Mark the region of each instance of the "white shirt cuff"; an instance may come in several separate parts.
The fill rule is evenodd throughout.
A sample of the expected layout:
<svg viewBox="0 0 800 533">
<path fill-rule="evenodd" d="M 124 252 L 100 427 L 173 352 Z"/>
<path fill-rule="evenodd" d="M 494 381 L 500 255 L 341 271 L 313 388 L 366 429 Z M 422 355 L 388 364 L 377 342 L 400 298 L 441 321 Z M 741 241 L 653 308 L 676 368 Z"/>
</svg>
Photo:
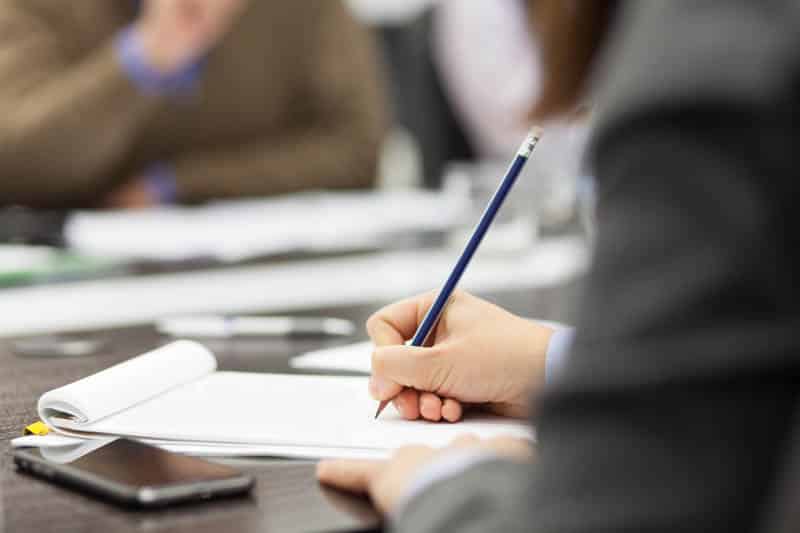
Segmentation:
<svg viewBox="0 0 800 533">
<path fill-rule="evenodd" d="M 558 375 L 565 364 L 566 356 L 574 338 L 575 332 L 573 328 L 564 327 L 560 329 L 556 329 L 550 339 L 546 354 L 545 367 L 545 383 L 552 383 Z"/>
</svg>

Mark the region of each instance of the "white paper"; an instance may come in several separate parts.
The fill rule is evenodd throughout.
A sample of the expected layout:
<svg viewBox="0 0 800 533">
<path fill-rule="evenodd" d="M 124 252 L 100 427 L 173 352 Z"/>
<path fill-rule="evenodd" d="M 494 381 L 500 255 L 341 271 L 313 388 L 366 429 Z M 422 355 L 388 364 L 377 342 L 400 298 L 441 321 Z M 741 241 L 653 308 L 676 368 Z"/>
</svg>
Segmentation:
<svg viewBox="0 0 800 533">
<path fill-rule="evenodd" d="M 83 379 L 45 393 L 38 402 L 38 411 L 41 419 L 51 427 L 55 427 L 54 417 L 70 416 L 75 419 L 76 424 L 81 425 L 107 417 L 137 404 L 159 396 L 170 389 L 208 375 L 216 369 L 216 359 L 203 345 L 191 341 L 178 341 L 129 360 Z"/>
<path fill-rule="evenodd" d="M 10 441 L 12 448 L 67 448 L 77 446 L 88 441 L 84 438 L 71 437 L 54 433 L 46 435 L 28 435 L 15 438 Z"/>
<path fill-rule="evenodd" d="M 254 457 L 319 458 L 384 459 L 391 453 L 386 450 L 351 448 L 347 449 L 341 448 L 290 446 L 204 443 L 179 443 L 146 438 L 143 442 L 177 453 L 210 457 Z M 107 444 L 109 440 L 72 437 L 54 434 L 43 436 L 25 436 L 10 440 L 12 448 L 37 448 L 48 451 L 48 457 L 64 457 L 73 458 L 85 450 L 92 449 Z"/>
<path fill-rule="evenodd" d="M 0 273 L 27 271 L 43 267 L 54 260 L 57 254 L 55 248 L 40 246 L 14 245 L 8 245 L 0 244 Z"/>
<path fill-rule="evenodd" d="M 88 454 L 117 440 L 116 438 L 107 439 L 85 440 L 70 446 L 48 446 L 40 447 L 42 457 L 48 461 L 60 464 L 67 464 L 77 460 Z"/>
<path fill-rule="evenodd" d="M 86 254 L 115 259 L 173 261 L 205 257 L 227 262 L 239 261 L 255 257 L 301 251 L 342 251 L 380 246 L 389 236 L 410 234 L 426 230 L 445 230 L 458 224 L 468 205 L 457 197 L 431 191 L 364 191 L 345 192 L 304 193 L 265 199 L 218 202 L 196 207 L 165 206 L 144 210 L 78 212 L 70 216 L 65 226 L 65 237 L 70 248 Z"/>
<path fill-rule="evenodd" d="M 177 444 L 168 442 L 144 441 L 172 452 L 197 456 L 214 457 L 277 457 L 299 459 L 323 459 L 327 458 L 350 459 L 384 459 L 391 456 L 392 450 L 385 450 L 350 448 L 311 447 L 295 446 L 260 445 L 251 445 Z"/>
<path fill-rule="evenodd" d="M 373 342 L 361 342 L 332 348 L 308 352 L 302 355 L 290 359 L 290 366 L 297 369 L 333 370 L 365 373 L 371 374 L 371 355 L 374 349 Z"/>
<path fill-rule="evenodd" d="M 102 437 L 123 436 L 155 441 L 164 446 L 196 445 L 204 447 L 244 445 L 269 450 L 292 450 L 294 456 L 366 456 L 382 456 L 400 446 L 417 443 L 438 447 L 446 445 L 459 434 L 470 433 L 482 437 L 504 435 L 531 438 L 532 432 L 523 422 L 487 415 L 467 419 L 456 424 L 403 420 L 394 409 L 389 409 L 377 420 L 373 419 L 377 403 L 367 395 L 367 377 L 314 376 L 217 372 L 168 391 L 159 396 L 93 423 L 79 425 L 82 434 Z"/>
<path fill-rule="evenodd" d="M 315 308 L 391 301 L 438 288 L 449 273 L 462 250 L 444 249 L 385 253 L 244 267 L 92 281 L 4 290 L 0 302 L 0 338 L 57 332 L 80 331 L 137 325 L 176 315 L 210 313 L 286 312 Z M 479 253 L 459 284 L 462 288 L 475 292 L 515 290 L 557 286 L 581 274 L 587 265 L 587 247 L 580 238 L 541 240 L 531 252 L 511 257 Z"/>
</svg>

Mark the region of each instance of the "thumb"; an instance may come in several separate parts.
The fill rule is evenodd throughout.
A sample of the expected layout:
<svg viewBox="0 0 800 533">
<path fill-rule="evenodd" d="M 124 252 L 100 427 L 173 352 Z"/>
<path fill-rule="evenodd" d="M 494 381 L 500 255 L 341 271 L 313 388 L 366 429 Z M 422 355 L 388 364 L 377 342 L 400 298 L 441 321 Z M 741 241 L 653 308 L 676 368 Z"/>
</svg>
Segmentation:
<svg viewBox="0 0 800 533">
<path fill-rule="evenodd" d="M 376 348 L 372 356 L 372 378 L 370 386 L 373 396 L 379 400 L 390 399 L 397 395 L 403 387 L 408 387 L 423 391 L 436 392 L 442 384 L 436 381 L 446 374 L 441 371 L 443 359 L 440 355 L 440 350 L 435 347 L 414 347 L 402 345 L 394 345 Z"/>
</svg>

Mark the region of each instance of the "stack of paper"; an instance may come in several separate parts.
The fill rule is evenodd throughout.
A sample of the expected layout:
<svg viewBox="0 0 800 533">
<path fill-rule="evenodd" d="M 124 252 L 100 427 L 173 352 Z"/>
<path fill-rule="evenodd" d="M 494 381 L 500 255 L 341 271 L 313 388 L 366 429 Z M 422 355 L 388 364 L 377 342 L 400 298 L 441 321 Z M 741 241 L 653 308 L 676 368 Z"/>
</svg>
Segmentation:
<svg viewBox="0 0 800 533">
<path fill-rule="evenodd" d="M 134 211 L 78 212 L 70 216 L 65 225 L 65 239 L 72 249 L 97 256 L 131 260 L 178 261 L 199 258 L 211 258 L 225 262 L 235 262 L 257 257 L 294 252 L 327 252 L 379 248 L 393 236 L 406 236 L 417 232 L 446 230 L 458 224 L 468 208 L 465 199 L 442 193 L 426 191 L 347 192 L 304 193 L 266 199 L 218 202 L 196 207 L 167 206 Z"/>
<path fill-rule="evenodd" d="M 47 246 L 7 245 L 0 244 L 0 286 L 9 286 L 54 280 L 77 279 L 90 276 L 97 277 L 114 272 L 121 272 L 120 267 L 114 262 L 68 252 Z"/>
<path fill-rule="evenodd" d="M 379 302 L 388 302 L 437 288 L 450 272 L 460 249 L 440 249 L 372 254 L 219 269 L 154 275 L 5 290 L 0 301 L 0 338 L 72 331 L 81 331 L 137 325 L 176 315 L 196 314 L 269 312 L 276 313 Z M 558 286 L 580 275 L 586 267 L 588 254 L 586 244 L 578 237 L 542 240 L 531 252 L 512 257 L 487 255 L 477 257 L 463 279 L 460 287 L 476 293 L 533 289 Z"/>
</svg>

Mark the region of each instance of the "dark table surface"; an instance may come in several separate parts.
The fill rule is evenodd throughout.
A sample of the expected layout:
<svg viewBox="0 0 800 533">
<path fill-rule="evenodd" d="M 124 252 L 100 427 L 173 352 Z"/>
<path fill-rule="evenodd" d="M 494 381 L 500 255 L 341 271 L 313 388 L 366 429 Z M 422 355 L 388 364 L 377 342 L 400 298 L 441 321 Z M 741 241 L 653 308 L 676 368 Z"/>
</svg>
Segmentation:
<svg viewBox="0 0 800 533">
<path fill-rule="evenodd" d="M 131 531 L 218 532 L 347 531 L 380 529 L 379 520 L 367 500 L 320 487 L 314 476 L 314 462 L 282 460 L 272 458 L 225 461 L 257 477 L 257 484 L 250 498 L 212 502 L 194 506 L 143 512 L 125 511 L 108 504 L 18 473 L 14 470 L 9 441 L 20 435 L 23 427 L 37 419 L 36 402 L 41 394 L 161 345 L 171 340 L 158 335 L 151 326 L 81 334 L 81 338 L 103 339 L 105 346 L 101 353 L 90 357 L 53 359 L 23 358 L 14 354 L 8 341 L 0 341 L 0 533 L 23 532 L 124 532 Z M 204 342 L 216 354 L 221 369 L 260 372 L 293 372 L 288 363 L 292 356 L 335 343 L 306 339 L 240 340 Z M 568 322 L 578 282 L 560 287 L 483 295 L 520 315 Z M 347 317 L 362 325 L 371 313 L 387 302 L 376 302 L 372 305 L 313 310 L 303 314 Z M 347 343 L 366 338 L 363 334 L 337 343 Z"/>
</svg>

